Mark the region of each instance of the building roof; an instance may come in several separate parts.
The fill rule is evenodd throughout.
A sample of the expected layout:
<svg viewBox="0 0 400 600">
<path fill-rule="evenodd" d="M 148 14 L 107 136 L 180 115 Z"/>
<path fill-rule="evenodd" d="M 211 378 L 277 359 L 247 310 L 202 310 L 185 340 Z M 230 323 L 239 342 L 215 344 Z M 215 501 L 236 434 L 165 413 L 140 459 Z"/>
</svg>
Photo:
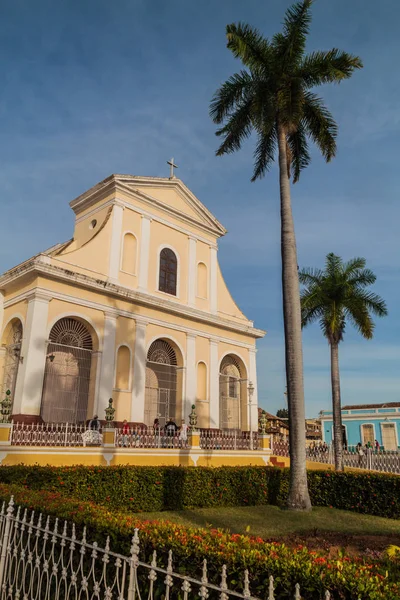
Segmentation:
<svg viewBox="0 0 400 600">
<path fill-rule="evenodd" d="M 349 410 L 366 409 L 387 408 L 400 408 L 400 402 L 387 402 L 389 403 L 369 404 L 351 405 L 347 405 L 342 407 L 342 410 Z"/>
</svg>

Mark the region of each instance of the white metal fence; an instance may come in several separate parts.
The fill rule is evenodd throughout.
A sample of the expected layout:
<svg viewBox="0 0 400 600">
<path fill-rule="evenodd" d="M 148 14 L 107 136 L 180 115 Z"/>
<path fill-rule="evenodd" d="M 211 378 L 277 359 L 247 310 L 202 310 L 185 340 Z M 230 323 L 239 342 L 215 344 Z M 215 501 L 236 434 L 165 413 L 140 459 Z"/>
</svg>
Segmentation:
<svg viewBox="0 0 400 600">
<path fill-rule="evenodd" d="M 344 466 L 369 470 L 400 474 L 400 452 L 377 450 L 370 448 L 363 447 L 361 454 L 356 446 L 348 446 L 343 452 L 343 458 Z M 320 446 L 310 447 L 306 449 L 306 456 L 308 460 L 318 462 L 329 464 L 334 464 L 334 450 L 332 445 L 323 444 Z M 278 456 L 289 456 L 289 443 L 279 442 L 273 442 L 272 453 Z"/>
<path fill-rule="evenodd" d="M 245 432 L 233 430 L 213 430 L 201 430 L 200 435 L 200 445 L 202 449 L 213 450 L 255 450 L 259 449 L 258 432 Z"/>
<path fill-rule="evenodd" d="M 11 444 L 17 446 L 37 446 L 52 447 L 56 446 L 69 447 L 82 447 L 88 445 L 102 445 L 102 437 L 98 432 L 88 430 L 84 424 L 68 423 L 18 423 L 12 423 L 11 438 Z M 135 426 L 116 429 L 116 447 L 135 449 L 147 448 L 183 449 L 188 448 L 188 437 L 178 430 L 172 433 L 161 428 Z M 233 430 L 205 430 L 200 430 L 200 447 L 205 450 L 259 450 L 258 432 L 244 432 Z"/>
<path fill-rule="evenodd" d="M 136 427 L 121 429 L 117 429 L 117 434 L 116 444 L 118 447 L 137 448 L 187 448 L 188 444 L 187 435 L 183 435 L 179 431 L 171 432 L 166 432 L 164 428 Z"/>
<path fill-rule="evenodd" d="M 83 424 L 59 423 L 17 423 L 12 423 L 11 441 L 11 445 L 24 446 L 84 446 L 85 444 L 83 436 L 87 428 Z"/>
<path fill-rule="evenodd" d="M 203 562 L 201 579 L 197 579 L 174 572 L 173 553 L 169 551 L 166 569 L 158 565 L 155 551 L 150 564 L 140 561 L 140 542 L 137 528 L 133 537 L 129 556 L 118 554 L 110 550 L 109 538 L 103 548 L 87 540 L 85 528 L 81 538 L 77 538 L 74 524 L 60 523 L 57 518 L 50 526 L 50 519 L 18 507 L 16 514 L 12 497 L 7 507 L 4 502 L 0 514 L 0 600 L 137 600 L 152 600 L 156 598 L 189 600 L 189 598 L 199 598 L 203 600 L 250 600 L 255 597 L 251 594 L 248 570 L 243 572 L 242 593 L 228 588 L 228 576 L 226 566 L 222 567 L 219 584 L 214 584 L 208 581 L 207 560 Z M 274 578 L 269 577 L 268 600 L 275 600 Z M 297 583 L 290 598 L 297 600 L 304 598 Z M 324 591 L 324 600 L 334 600 L 329 591 Z"/>
</svg>

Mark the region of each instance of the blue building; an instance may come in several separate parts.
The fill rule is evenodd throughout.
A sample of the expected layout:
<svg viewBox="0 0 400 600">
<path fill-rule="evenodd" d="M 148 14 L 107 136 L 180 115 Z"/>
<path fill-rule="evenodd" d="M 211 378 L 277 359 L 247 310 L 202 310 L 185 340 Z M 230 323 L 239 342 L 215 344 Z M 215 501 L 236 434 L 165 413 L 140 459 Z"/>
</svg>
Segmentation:
<svg viewBox="0 0 400 600">
<path fill-rule="evenodd" d="M 396 450 L 399 448 L 400 430 L 400 402 L 390 402 L 383 404 L 359 405 L 351 405 L 342 407 L 342 421 L 343 427 L 344 443 L 349 446 L 357 445 L 360 442 L 364 445 L 370 442 L 373 446 L 376 439 L 386 450 Z M 329 444 L 332 440 L 333 436 L 333 422 L 332 411 L 321 411 L 320 415 L 323 440 Z"/>
</svg>

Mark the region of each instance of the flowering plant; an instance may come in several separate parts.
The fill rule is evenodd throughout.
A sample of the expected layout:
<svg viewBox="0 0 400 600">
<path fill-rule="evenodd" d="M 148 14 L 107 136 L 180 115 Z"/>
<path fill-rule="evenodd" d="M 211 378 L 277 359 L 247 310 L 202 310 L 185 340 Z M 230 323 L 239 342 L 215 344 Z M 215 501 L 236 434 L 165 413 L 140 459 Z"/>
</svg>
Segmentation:
<svg viewBox="0 0 400 600">
<path fill-rule="evenodd" d="M 240 588 L 240 581 L 244 569 L 249 569 L 252 594 L 266 598 L 268 591 L 268 577 L 273 574 L 276 585 L 276 599 L 287 598 L 297 581 L 310 600 L 322 598 L 323 590 L 328 589 L 338 598 L 369 600 L 395 599 L 400 597 L 400 586 L 391 580 L 390 571 L 385 571 L 378 562 L 368 561 L 361 558 L 355 559 L 344 556 L 339 559 L 331 559 L 302 546 L 292 549 L 281 543 L 267 543 L 262 538 L 226 533 L 220 530 L 190 528 L 165 521 L 141 520 L 139 516 L 97 505 L 92 501 L 82 501 L 55 491 L 32 490 L 14 485 L 0 484 L 0 500 L 7 501 L 13 493 L 16 504 L 37 511 L 42 511 L 51 516 L 74 521 L 79 531 L 86 525 L 88 532 L 88 539 L 97 541 L 100 545 L 104 545 L 106 537 L 110 536 L 112 547 L 120 553 L 129 555 L 131 539 L 135 527 L 140 529 L 142 559 L 149 560 L 152 551 L 156 550 L 161 564 L 166 564 L 168 550 L 173 550 L 175 568 L 182 573 L 196 577 L 200 575 L 203 558 L 208 560 L 210 581 L 217 583 L 222 565 L 227 564 L 230 588 Z"/>
</svg>

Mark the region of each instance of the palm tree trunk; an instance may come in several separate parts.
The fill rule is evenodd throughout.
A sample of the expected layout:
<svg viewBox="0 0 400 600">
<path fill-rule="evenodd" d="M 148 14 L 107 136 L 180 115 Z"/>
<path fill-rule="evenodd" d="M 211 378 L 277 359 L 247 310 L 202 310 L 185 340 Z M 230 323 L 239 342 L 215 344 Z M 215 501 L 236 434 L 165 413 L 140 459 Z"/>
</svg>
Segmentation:
<svg viewBox="0 0 400 600">
<path fill-rule="evenodd" d="M 331 354 L 331 374 L 332 396 L 333 418 L 333 430 L 334 438 L 333 442 L 334 446 L 335 470 L 340 471 L 344 471 L 343 460 L 343 441 L 342 424 L 341 405 L 340 382 L 338 345 L 337 341 L 330 344 Z"/>
<path fill-rule="evenodd" d="M 307 510 L 311 508 L 311 504 L 308 491 L 306 465 L 305 411 L 304 402 L 303 367 L 302 347 L 301 314 L 296 243 L 291 205 L 290 182 L 288 175 L 286 145 L 286 136 L 283 126 L 278 126 L 280 185 L 281 227 L 282 280 L 285 345 L 286 376 L 290 425 L 289 430 L 290 456 L 290 482 L 288 500 L 288 508 L 295 510 Z"/>
</svg>

